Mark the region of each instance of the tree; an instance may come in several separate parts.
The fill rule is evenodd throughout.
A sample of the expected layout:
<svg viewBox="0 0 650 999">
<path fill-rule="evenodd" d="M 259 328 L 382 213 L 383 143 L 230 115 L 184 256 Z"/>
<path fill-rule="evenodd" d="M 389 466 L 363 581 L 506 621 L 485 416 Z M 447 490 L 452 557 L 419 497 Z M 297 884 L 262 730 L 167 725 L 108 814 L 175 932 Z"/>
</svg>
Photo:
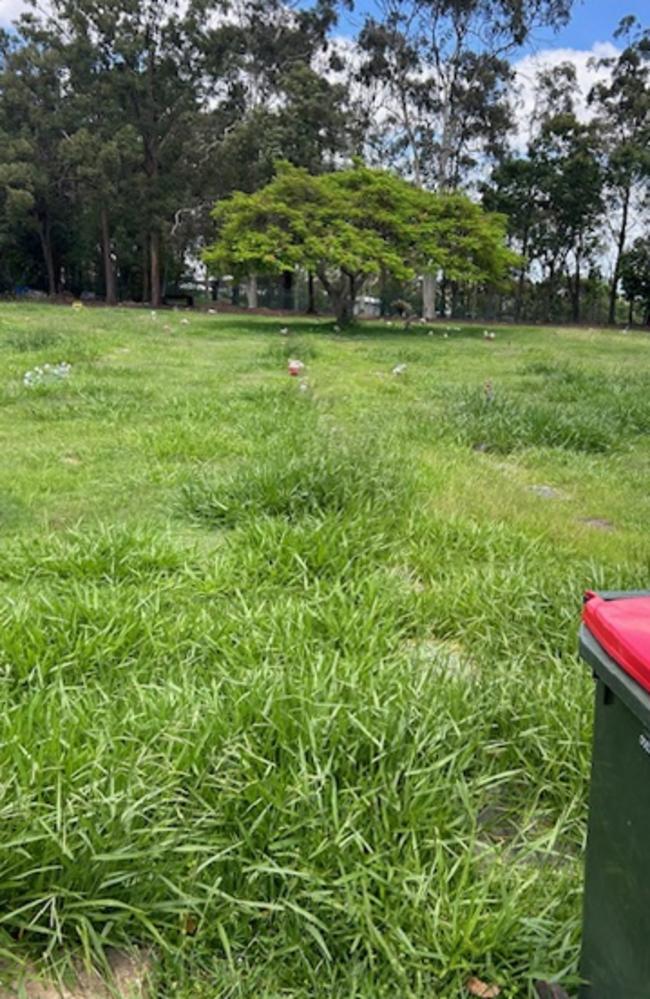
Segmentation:
<svg viewBox="0 0 650 999">
<path fill-rule="evenodd" d="M 533 265 L 540 272 L 546 287 L 546 318 L 552 318 L 557 309 L 560 280 L 564 277 L 571 306 L 571 318 L 576 322 L 580 320 L 582 287 L 585 275 L 591 269 L 598 246 L 598 234 L 604 208 L 602 192 L 603 180 L 600 133 L 596 124 L 581 122 L 577 117 L 575 103 L 577 84 L 575 68 L 572 64 L 561 64 L 552 69 L 541 71 L 537 79 L 536 110 L 526 157 L 506 156 L 492 174 L 491 182 L 484 189 L 484 205 L 508 214 L 510 239 L 524 259 L 519 275 L 515 309 L 517 317 L 521 315 L 526 274 Z"/>
<path fill-rule="evenodd" d="M 5 35 L 2 46 L 0 73 L 0 133 L 4 133 L 4 141 L 0 143 L 0 182 L 2 186 L 6 220 L 16 229 L 32 230 L 37 233 L 41 249 L 49 294 L 54 296 L 59 288 L 60 263 L 58 259 L 56 233 L 60 236 L 69 214 L 66 210 L 66 196 L 69 186 L 69 173 L 61 155 L 61 144 L 69 123 L 68 93 L 65 68 L 58 51 L 49 46 L 37 32 L 32 32 L 26 44 L 20 45 Z"/>
<path fill-rule="evenodd" d="M 594 126 L 580 123 L 573 113 L 555 115 L 543 123 L 541 131 L 531 151 L 533 167 L 537 175 L 539 216 L 538 223 L 533 232 L 534 251 L 550 265 L 549 294 L 554 294 L 554 278 L 560 269 L 565 273 L 572 306 L 572 320 L 580 322 L 581 286 L 586 267 L 592 260 L 598 245 L 597 229 L 603 212 L 602 189 L 602 175 L 598 159 L 598 133 Z"/>
<path fill-rule="evenodd" d="M 181 4 L 179 0 L 120 0 L 120 4 L 105 4 L 90 0 L 53 0 L 46 15 L 23 15 L 17 26 L 25 38 L 39 37 L 48 51 L 60 52 L 65 58 L 70 87 L 95 100 L 92 117 L 92 139 L 104 146 L 113 127 L 132 128 L 140 166 L 131 179 L 131 208 L 142 229 L 141 241 L 148 260 L 150 298 L 154 307 L 162 303 L 164 245 L 179 203 L 183 203 L 195 163 L 195 124 L 208 103 L 212 81 L 207 71 L 207 35 L 212 13 L 219 13 L 226 6 L 216 0 L 194 0 Z M 115 182 L 110 172 L 116 156 L 107 155 L 105 166 L 97 165 L 92 182 L 98 190 Z M 108 244 L 104 217 L 104 245 Z"/>
<path fill-rule="evenodd" d="M 501 213 L 507 218 L 508 234 L 510 245 L 516 249 L 520 256 L 515 303 L 515 320 L 521 319 L 524 303 L 524 293 L 526 277 L 530 263 L 529 257 L 535 235 L 535 228 L 539 215 L 539 205 L 538 201 L 540 194 L 536 167 L 531 159 L 522 157 L 507 157 L 493 170 L 490 182 L 483 187 L 483 203 L 487 209 Z"/>
<path fill-rule="evenodd" d="M 232 52 L 237 71 L 231 91 L 232 101 L 223 105 L 228 119 L 223 128 L 223 140 L 210 158 L 210 164 L 220 164 L 212 179 L 212 202 L 234 190 L 253 191 L 271 181 L 277 160 L 282 159 L 315 173 L 333 169 L 361 146 L 358 118 L 347 88 L 330 77 L 330 70 L 341 70 L 341 64 L 336 51 L 328 51 L 328 33 L 336 21 L 336 2 L 321 0 L 309 9 L 277 0 L 251 1 L 215 47 L 217 52 L 225 45 Z M 293 272 L 283 273 L 284 307 L 291 308 L 293 301 Z M 250 292 L 255 288 L 255 275 L 250 275 L 247 282 Z M 255 301 L 254 295 L 249 295 L 249 304 Z"/>
<path fill-rule="evenodd" d="M 368 87 L 374 85 L 381 111 L 377 116 L 379 145 L 383 162 L 387 154 L 420 185 L 443 191 L 460 186 L 479 159 L 498 150 L 512 122 L 508 88 L 513 76 L 506 55 L 523 44 L 536 26 L 560 26 L 567 21 L 574 0 L 431 0 L 377 0 L 377 12 L 368 16 L 358 40 L 364 56 L 359 76 Z M 430 266 L 423 285 L 423 308 L 426 319 L 435 316 L 436 274 Z"/>
<path fill-rule="evenodd" d="M 627 299 L 630 304 L 630 320 L 632 320 L 635 306 L 639 304 L 643 311 L 644 322 L 650 326 L 650 238 L 645 237 L 636 239 L 632 246 L 623 256 L 621 262 L 621 275 L 624 291 Z"/>
<path fill-rule="evenodd" d="M 650 178 L 650 30 L 642 30 L 635 18 L 629 17 L 621 21 L 615 36 L 628 42 L 618 56 L 601 59 L 598 66 L 611 72 L 609 79 L 598 83 L 590 92 L 589 101 L 596 112 L 598 126 L 604 146 L 606 199 L 608 206 L 607 221 L 615 242 L 615 256 L 610 286 L 609 303 L 609 322 L 614 324 L 616 317 L 616 304 L 623 260 L 634 208 Z"/>
<path fill-rule="evenodd" d="M 273 181 L 255 194 L 239 193 L 215 207 L 214 216 L 219 233 L 205 258 L 216 272 L 230 271 L 242 275 L 253 272 L 280 273 L 303 266 L 316 274 L 327 294 L 338 322 L 347 323 L 351 319 L 354 300 L 366 279 L 383 273 L 404 280 L 412 278 L 425 260 L 432 260 L 454 280 L 473 282 L 502 281 L 515 257 L 504 246 L 505 221 L 499 216 L 488 214 L 461 194 L 433 195 L 387 172 L 356 165 L 353 169 L 317 176 L 285 163 L 281 164 Z"/>
</svg>

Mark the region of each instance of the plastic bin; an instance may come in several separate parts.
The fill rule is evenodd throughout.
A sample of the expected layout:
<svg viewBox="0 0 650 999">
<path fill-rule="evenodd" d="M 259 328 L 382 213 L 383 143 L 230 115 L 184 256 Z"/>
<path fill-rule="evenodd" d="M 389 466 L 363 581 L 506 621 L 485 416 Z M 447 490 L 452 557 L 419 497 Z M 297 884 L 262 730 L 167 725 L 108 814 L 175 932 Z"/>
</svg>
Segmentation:
<svg viewBox="0 0 650 999">
<path fill-rule="evenodd" d="M 581 975 L 585 983 L 579 994 L 581 999 L 650 999 L 650 592 L 586 594 L 580 638 L 580 653 L 593 670 L 597 683 L 586 867 Z"/>
</svg>

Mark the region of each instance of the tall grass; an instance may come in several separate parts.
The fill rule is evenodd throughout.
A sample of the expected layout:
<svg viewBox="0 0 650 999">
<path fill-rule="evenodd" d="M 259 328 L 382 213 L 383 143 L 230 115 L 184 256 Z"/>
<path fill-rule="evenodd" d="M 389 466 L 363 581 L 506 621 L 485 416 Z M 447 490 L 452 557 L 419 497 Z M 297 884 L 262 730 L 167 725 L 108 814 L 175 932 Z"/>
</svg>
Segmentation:
<svg viewBox="0 0 650 999">
<path fill-rule="evenodd" d="M 437 458 L 471 489 L 482 489 L 475 466 L 491 459 L 466 447 L 477 442 L 548 464 L 554 452 L 588 458 L 607 477 L 604 452 L 620 442 L 599 426 L 594 397 L 573 403 L 584 410 L 581 430 L 558 409 L 550 430 L 520 406 L 528 379 L 546 378 L 555 393 L 558 379 L 538 369 L 502 376 L 514 401 L 484 409 L 476 387 L 458 395 L 442 430 L 425 442 L 422 429 L 448 389 L 431 401 L 417 367 L 377 402 L 376 364 L 348 341 L 319 340 L 310 358 L 328 392 L 304 395 L 285 378 L 285 346 L 262 324 L 245 338 L 225 329 L 214 362 L 215 329 L 199 318 L 184 341 L 157 340 L 136 314 L 122 365 L 141 372 L 145 385 L 140 404 L 126 411 L 118 399 L 126 379 L 92 360 L 79 367 L 77 420 L 57 421 L 54 400 L 15 404 L 24 462 L 10 474 L 15 495 L 41 508 L 40 518 L 4 528 L 0 577 L 0 952 L 10 962 L 28 954 L 55 960 L 79 950 L 98 962 L 107 945 L 153 947 L 157 995 L 172 997 L 458 997 L 470 973 L 500 984 L 505 995 L 527 996 L 536 977 L 576 981 L 591 712 L 591 680 L 574 655 L 581 591 L 588 586 L 644 586 L 649 552 L 641 535 L 622 553 L 614 537 L 599 554 L 554 531 L 550 505 L 547 522 L 476 516 L 460 496 L 452 514 Z M 113 356 L 125 319 L 107 311 L 95 344 Z M 422 367 L 435 370 L 443 343 L 408 341 Z M 37 426 L 47 437 L 35 462 L 28 434 Z M 84 456 L 76 466 L 59 462 L 72 449 Z M 111 418 L 96 409 L 100 382 Z M 421 426 L 411 416 L 415 404 L 428 415 Z M 66 503 L 83 512 L 69 524 Z M 630 429 L 625 447 L 643 447 Z M 468 337 L 457 350 L 482 349 Z"/>
</svg>

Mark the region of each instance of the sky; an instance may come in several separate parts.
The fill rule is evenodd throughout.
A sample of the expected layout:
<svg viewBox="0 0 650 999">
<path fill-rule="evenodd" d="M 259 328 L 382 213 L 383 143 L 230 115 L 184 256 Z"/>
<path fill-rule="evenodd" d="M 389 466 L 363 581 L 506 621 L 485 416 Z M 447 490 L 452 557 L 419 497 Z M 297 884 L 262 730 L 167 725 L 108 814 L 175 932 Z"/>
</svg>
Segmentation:
<svg viewBox="0 0 650 999">
<path fill-rule="evenodd" d="M 589 50 L 595 43 L 611 41 L 618 21 L 625 15 L 633 14 L 647 23 L 650 17 L 650 5 L 648 0 L 577 0 L 570 24 L 556 35 L 549 31 L 538 32 L 532 44 L 534 49 L 563 47 Z M 24 0 L 0 0 L 0 24 L 6 25 L 26 7 Z M 356 0 L 355 6 L 357 10 L 355 20 L 365 11 L 372 7 L 372 0 Z"/>
<path fill-rule="evenodd" d="M 620 20 L 626 15 L 636 15 L 641 22 L 647 24 L 650 19 L 650 0 L 576 0 L 570 23 L 556 34 L 550 28 L 537 32 L 528 47 L 534 51 L 551 48 L 573 48 L 583 50 L 590 50 L 594 44 L 612 41 L 614 32 Z M 361 21 L 364 13 L 373 10 L 372 0 L 355 0 L 355 11 L 350 17 L 350 28 Z M 0 11 L 4 1 L 0 0 Z"/>
</svg>

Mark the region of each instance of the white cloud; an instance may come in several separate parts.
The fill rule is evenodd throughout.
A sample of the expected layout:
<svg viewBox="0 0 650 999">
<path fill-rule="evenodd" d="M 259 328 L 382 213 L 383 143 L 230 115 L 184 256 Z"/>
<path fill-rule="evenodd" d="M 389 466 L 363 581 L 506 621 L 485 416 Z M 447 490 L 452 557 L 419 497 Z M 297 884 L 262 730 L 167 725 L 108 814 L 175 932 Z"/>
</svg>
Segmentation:
<svg viewBox="0 0 650 999">
<path fill-rule="evenodd" d="M 0 0 L 0 26 L 7 26 L 27 8 L 27 4 L 22 0 Z"/>
<path fill-rule="evenodd" d="M 525 147 L 535 109 L 535 81 L 540 70 L 557 66 L 563 63 L 570 63 L 575 67 L 579 92 L 576 108 L 578 116 L 585 120 L 589 118 L 590 110 L 587 105 L 587 97 L 590 90 L 597 81 L 607 77 L 608 71 L 594 64 L 601 59 L 617 55 L 619 51 L 611 42 L 597 42 L 588 50 L 565 48 L 548 49 L 526 56 L 515 62 L 514 67 L 516 74 L 515 88 L 517 95 L 517 120 L 519 124 L 515 145 L 519 148 Z"/>
</svg>

